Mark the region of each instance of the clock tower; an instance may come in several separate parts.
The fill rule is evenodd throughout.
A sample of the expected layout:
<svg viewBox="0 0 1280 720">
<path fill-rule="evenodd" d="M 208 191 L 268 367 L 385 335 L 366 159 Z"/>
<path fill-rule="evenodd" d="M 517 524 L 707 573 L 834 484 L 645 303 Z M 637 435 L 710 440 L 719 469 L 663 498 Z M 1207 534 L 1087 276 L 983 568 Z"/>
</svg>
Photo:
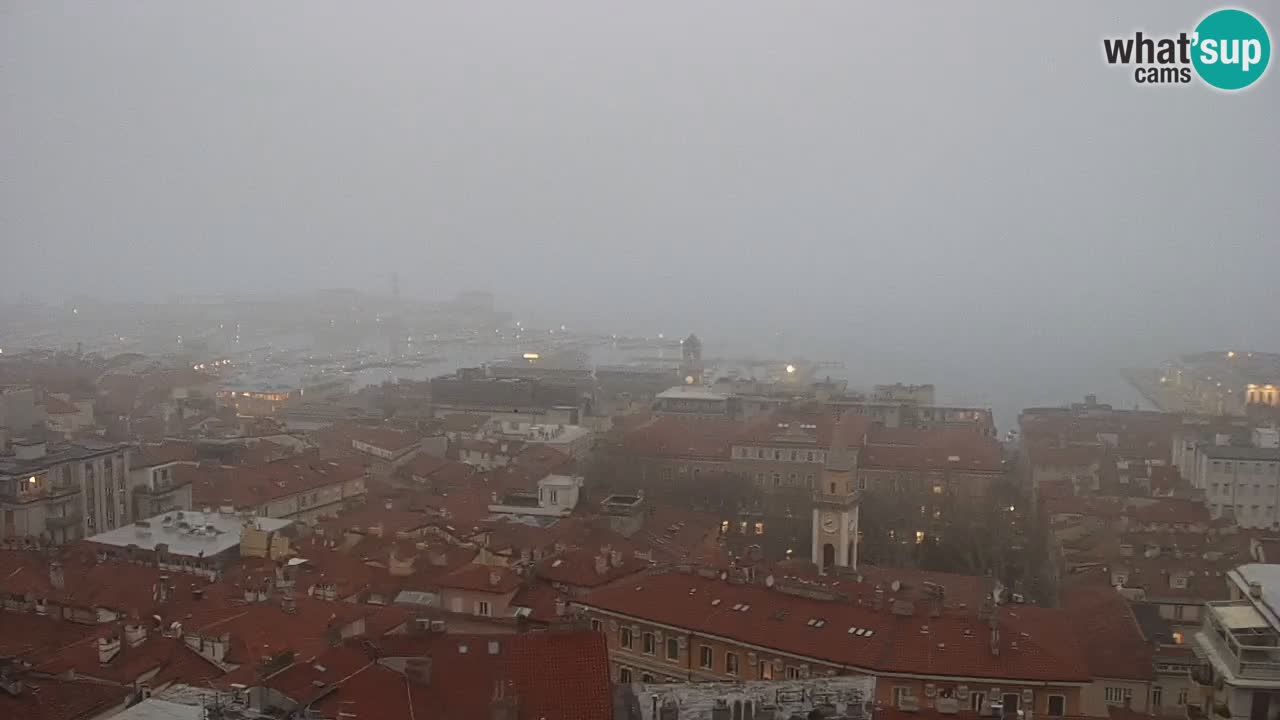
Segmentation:
<svg viewBox="0 0 1280 720">
<path fill-rule="evenodd" d="M 819 483 L 813 491 L 812 561 L 824 574 L 834 566 L 857 568 L 858 519 L 859 509 L 856 486 L 856 450 L 848 447 L 847 413 L 833 428 L 833 439 Z"/>
</svg>

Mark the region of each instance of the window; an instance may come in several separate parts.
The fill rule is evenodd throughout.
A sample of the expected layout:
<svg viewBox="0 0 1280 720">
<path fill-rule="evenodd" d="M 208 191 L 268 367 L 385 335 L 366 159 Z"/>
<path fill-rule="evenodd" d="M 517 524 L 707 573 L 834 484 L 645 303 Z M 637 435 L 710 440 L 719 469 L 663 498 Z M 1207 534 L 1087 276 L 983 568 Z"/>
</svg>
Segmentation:
<svg viewBox="0 0 1280 720">
<path fill-rule="evenodd" d="M 552 504 L 558 504 L 558 490 L 552 488 L 549 492 L 549 502 Z"/>
<path fill-rule="evenodd" d="M 619 669 L 619 683 L 630 683 L 632 680 L 632 673 L 630 669 L 631 668 L 623 667 Z"/>
<path fill-rule="evenodd" d="M 1151 692 L 1151 703 L 1154 708 L 1158 708 L 1162 705 L 1163 693 L 1163 688 L 1158 685 L 1153 685 Z"/>
<path fill-rule="evenodd" d="M 788 482 L 789 486 L 796 486 L 798 477 L 797 473 L 790 473 L 788 477 Z"/>
<path fill-rule="evenodd" d="M 904 686 L 895 686 L 893 689 L 893 706 L 900 708 L 905 704 L 905 698 L 911 697 L 911 688 Z M 791 667 L 787 669 L 790 671 Z"/>
<path fill-rule="evenodd" d="M 1173 611 L 1174 619 L 1179 620 L 1184 619 L 1185 607 L 1180 605 L 1175 605 Z M 1187 578 L 1183 577 L 1175 577 L 1174 583 L 1174 587 L 1178 587 L 1185 588 L 1187 584 Z"/>
<path fill-rule="evenodd" d="M 656 642 L 655 635 L 650 632 L 642 633 L 642 649 L 645 654 L 654 655 L 656 652 Z"/>
<path fill-rule="evenodd" d="M 791 450 L 791 458 L 790 456 L 791 461 L 798 461 L 799 457 L 798 456 L 798 451 L 793 450 L 792 452 Z"/>
<path fill-rule="evenodd" d="M 806 484 L 809 489 L 813 489 L 815 484 L 815 475 L 809 472 L 806 476 Z"/>
<path fill-rule="evenodd" d="M 780 487 L 781 483 L 781 474 L 775 471 L 772 475 L 773 484 L 775 488 Z"/>
<path fill-rule="evenodd" d="M 814 462 L 814 454 L 812 451 L 808 451 L 810 452 L 807 452 L 807 462 Z"/>
<path fill-rule="evenodd" d="M 761 661 L 759 664 L 759 678 L 763 680 L 774 680 L 774 668 L 772 662 L 768 661 Z"/>
<path fill-rule="evenodd" d="M 782 460 L 782 451 L 780 450 L 775 450 L 774 453 L 774 459 L 780 461 Z"/>
<path fill-rule="evenodd" d="M 604 624 L 601 620 L 593 618 L 590 622 L 591 630 L 597 632 L 603 632 L 604 628 Z"/>
<path fill-rule="evenodd" d="M 713 651 L 711 647 L 703 645 L 700 649 L 700 666 L 704 669 L 711 669 L 713 666 Z"/>
<path fill-rule="evenodd" d="M 1130 688 L 1118 687 L 1106 687 L 1104 695 L 1105 697 L 1105 702 L 1109 705 L 1123 706 L 1130 702 L 1132 698 L 1132 691 Z"/>
<path fill-rule="evenodd" d="M 979 692 L 970 692 L 970 707 L 972 711 L 981 713 L 985 711 L 985 693 Z"/>
<path fill-rule="evenodd" d="M 1184 640 L 1184 635 L 1180 632 L 1172 632 L 1172 638 L 1175 644 L 1179 645 L 1183 644 Z"/>
<path fill-rule="evenodd" d="M 1186 706 L 1188 699 L 1188 689 L 1184 687 L 1179 689 L 1177 699 L 1177 705 L 1182 706 Z"/>
<path fill-rule="evenodd" d="M 858 478 L 858 490 L 866 490 L 867 484 L 865 478 Z"/>
<path fill-rule="evenodd" d="M 631 628 L 624 627 L 619 630 L 619 645 L 624 648 L 631 649 L 633 646 L 633 632 Z"/>
<path fill-rule="evenodd" d="M 1049 695 L 1047 705 L 1047 715 L 1054 717 L 1060 717 L 1065 715 L 1065 704 L 1066 698 L 1062 695 Z"/>
<path fill-rule="evenodd" d="M 478 601 L 476 605 L 476 614 L 482 616 L 488 617 L 491 616 L 491 607 L 489 602 L 485 601 Z"/>
<path fill-rule="evenodd" d="M 641 681 L 645 683 L 652 683 L 655 681 L 655 677 L 649 673 L 643 673 L 641 676 Z"/>
<path fill-rule="evenodd" d="M 730 675 L 737 675 L 739 672 L 739 661 L 737 653 L 726 653 L 725 658 L 726 673 Z"/>
<path fill-rule="evenodd" d="M 668 660 L 678 660 L 680 655 L 678 639 L 673 637 L 666 640 L 666 656 Z"/>
<path fill-rule="evenodd" d="M 801 676 L 800 668 L 793 666 L 787 666 L 785 669 L 786 679 L 799 679 Z"/>
</svg>

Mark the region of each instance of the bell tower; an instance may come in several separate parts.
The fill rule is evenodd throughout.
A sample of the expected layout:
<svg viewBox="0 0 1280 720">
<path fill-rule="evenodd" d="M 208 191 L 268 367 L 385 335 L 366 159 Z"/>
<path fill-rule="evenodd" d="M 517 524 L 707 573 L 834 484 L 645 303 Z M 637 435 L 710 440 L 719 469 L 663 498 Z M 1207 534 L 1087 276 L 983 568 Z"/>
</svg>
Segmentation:
<svg viewBox="0 0 1280 720">
<path fill-rule="evenodd" d="M 857 568 L 857 556 L 859 508 L 856 486 L 856 450 L 848 447 L 847 413 L 833 428 L 833 439 L 819 483 L 813 491 L 812 560 L 823 574 L 835 566 Z"/>
</svg>

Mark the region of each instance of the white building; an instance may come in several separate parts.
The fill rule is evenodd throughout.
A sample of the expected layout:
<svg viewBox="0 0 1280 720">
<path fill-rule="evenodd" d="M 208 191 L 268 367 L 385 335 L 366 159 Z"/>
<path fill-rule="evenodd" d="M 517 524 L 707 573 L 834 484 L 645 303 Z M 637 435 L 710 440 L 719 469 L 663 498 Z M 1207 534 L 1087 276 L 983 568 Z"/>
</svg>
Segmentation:
<svg viewBox="0 0 1280 720">
<path fill-rule="evenodd" d="M 129 524 L 133 518 L 133 489 L 130 476 L 130 446 L 86 439 L 73 442 L 57 443 L 13 441 L 9 447 L 0 447 L 0 535 L 39 538 L 54 544 L 70 542 L 95 533 Z"/>
<path fill-rule="evenodd" d="M 560 451 L 576 460 L 585 459 L 591 451 L 594 435 L 593 431 L 579 425 L 551 424 L 497 418 L 489 422 L 486 433 L 490 439 L 513 440 L 521 441 L 527 445 L 544 445 Z"/>
<path fill-rule="evenodd" d="M 1240 447 L 1217 445 L 1204 445 L 1197 448 L 1193 481 L 1196 487 L 1204 490 L 1207 505 L 1213 518 L 1228 517 L 1242 528 L 1280 529 L 1280 449 L 1273 447 Z"/>
<path fill-rule="evenodd" d="M 1233 600 L 1207 603 L 1201 630 L 1196 633 L 1194 649 L 1203 662 L 1192 674 L 1207 714 L 1234 720 L 1277 720 L 1280 716 L 1280 614 L 1280 565 L 1247 564 L 1226 574 Z"/>
<path fill-rule="evenodd" d="M 537 482 L 537 493 L 509 493 L 488 507 L 490 512 L 502 514 L 553 517 L 569 516 L 578 504 L 583 480 L 580 476 L 553 475 L 548 475 Z"/>
</svg>

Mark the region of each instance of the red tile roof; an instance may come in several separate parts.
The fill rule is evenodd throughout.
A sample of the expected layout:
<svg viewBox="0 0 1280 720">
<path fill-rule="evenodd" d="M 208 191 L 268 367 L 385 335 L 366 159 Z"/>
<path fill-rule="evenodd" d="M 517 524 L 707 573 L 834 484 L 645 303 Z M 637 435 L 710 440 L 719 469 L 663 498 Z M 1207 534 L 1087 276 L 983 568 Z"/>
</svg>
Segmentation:
<svg viewBox="0 0 1280 720">
<path fill-rule="evenodd" d="M 77 406 L 54 395 L 50 394 L 45 396 L 44 402 L 46 413 L 52 415 L 73 414 L 77 414 L 81 411 Z"/>
<path fill-rule="evenodd" d="M 990 627 L 971 612 L 930 617 L 919 611 L 909 618 L 855 603 L 810 599 L 754 585 L 736 585 L 694 574 L 672 573 L 627 580 L 593 591 L 577 601 L 584 606 L 734 640 L 823 662 L 871 670 L 998 679 L 1075 682 L 1088 682 L 1090 676 L 1082 654 L 1061 611 L 1020 606 L 997 610 L 1001 631 L 998 656 L 990 652 Z M 871 637 L 849 633 L 850 627 L 873 631 Z"/>
<path fill-rule="evenodd" d="M 654 417 L 624 433 L 621 440 L 621 449 L 625 454 L 643 457 L 658 457 L 706 460 L 728 460 L 733 445 L 746 427 L 743 423 L 730 419 L 693 418 L 670 415 Z"/>
<path fill-rule="evenodd" d="M 648 561 L 636 558 L 633 554 L 624 554 L 619 550 L 616 564 L 610 560 L 609 553 L 604 553 L 598 548 L 572 548 L 555 556 L 543 559 L 537 566 L 536 571 L 539 577 L 548 581 L 576 588 L 594 588 L 647 569 L 651 566 Z M 597 566 L 597 558 L 602 558 L 602 564 Z"/>
<path fill-rule="evenodd" d="M 167 441 L 159 444 L 145 444 L 140 447 L 141 452 L 133 456 L 130 464 L 133 469 L 152 467 L 180 461 L 192 462 L 196 461 L 196 450 L 194 444 L 186 442 Z"/>
<path fill-rule="evenodd" d="M 1124 513 L 1133 521 L 1144 524 L 1187 524 L 1207 524 L 1210 519 L 1208 508 L 1201 503 L 1189 500 L 1169 499 L 1163 499 L 1148 503 L 1131 503 Z"/>
<path fill-rule="evenodd" d="M 859 466 L 875 469 L 903 469 L 933 471 L 982 472 L 989 473 L 1002 471 L 1002 451 L 996 439 L 974 433 L 967 429 L 946 428 L 930 429 L 895 428 L 891 429 L 876 427 L 869 432 L 866 445 L 859 456 Z"/>
<path fill-rule="evenodd" d="M 306 458 L 290 458 L 253 466 L 231 468 L 223 467 L 201 467 L 193 488 L 193 504 L 215 507 L 230 505 L 238 509 L 253 508 L 276 499 L 349 481 L 364 476 L 367 472 L 362 464 L 350 461 L 326 460 L 310 457 Z"/>
<path fill-rule="evenodd" d="M 1061 594 L 1061 602 L 1082 647 L 1091 673 L 1100 678 L 1146 681 L 1153 680 L 1152 647 L 1144 638 L 1125 598 L 1111 587 L 1076 583 L 1065 587 Z"/>
<path fill-rule="evenodd" d="M 489 718 L 492 701 L 499 687 L 505 697 L 514 699 L 517 720 L 605 720 L 612 716 L 607 649 L 603 635 L 594 632 L 557 630 L 516 635 L 446 635 L 406 636 L 391 653 L 400 657 L 431 657 L 430 679 L 425 686 L 377 663 L 354 672 L 313 706 L 329 716 L 345 710 L 359 717 L 396 718 L 413 716 L 419 720 L 445 720 L 449 718 Z M 346 669 L 359 663 L 358 657 L 340 661 Z M 289 681 L 300 692 L 309 692 L 298 681 Z M 327 654 L 316 661 L 326 666 Z"/>
<path fill-rule="evenodd" d="M 1032 467 L 1057 468 L 1087 468 L 1095 465 L 1100 462 L 1104 454 L 1104 448 L 1100 445 L 1078 445 L 1063 447 L 1054 447 L 1032 444 L 1028 451 Z"/>
<path fill-rule="evenodd" d="M 438 584 L 441 588 L 498 594 L 505 594 L 515 591 L 521 584 L 522 578 L 514 572 L 504 567 L 475 564 L 469 564 L 439 579 Z"/>
<path fill-rule="evenodd" d="M 99 717 L 107 711 L 124 704 L 131 694 L 130 689 L 90 682 L 83 682 L 22 676 L 23 690 L 17 697 L 6 693 L 0 693 L 0 717 L 27 720 L 86 720 Z"/>
</svg>

